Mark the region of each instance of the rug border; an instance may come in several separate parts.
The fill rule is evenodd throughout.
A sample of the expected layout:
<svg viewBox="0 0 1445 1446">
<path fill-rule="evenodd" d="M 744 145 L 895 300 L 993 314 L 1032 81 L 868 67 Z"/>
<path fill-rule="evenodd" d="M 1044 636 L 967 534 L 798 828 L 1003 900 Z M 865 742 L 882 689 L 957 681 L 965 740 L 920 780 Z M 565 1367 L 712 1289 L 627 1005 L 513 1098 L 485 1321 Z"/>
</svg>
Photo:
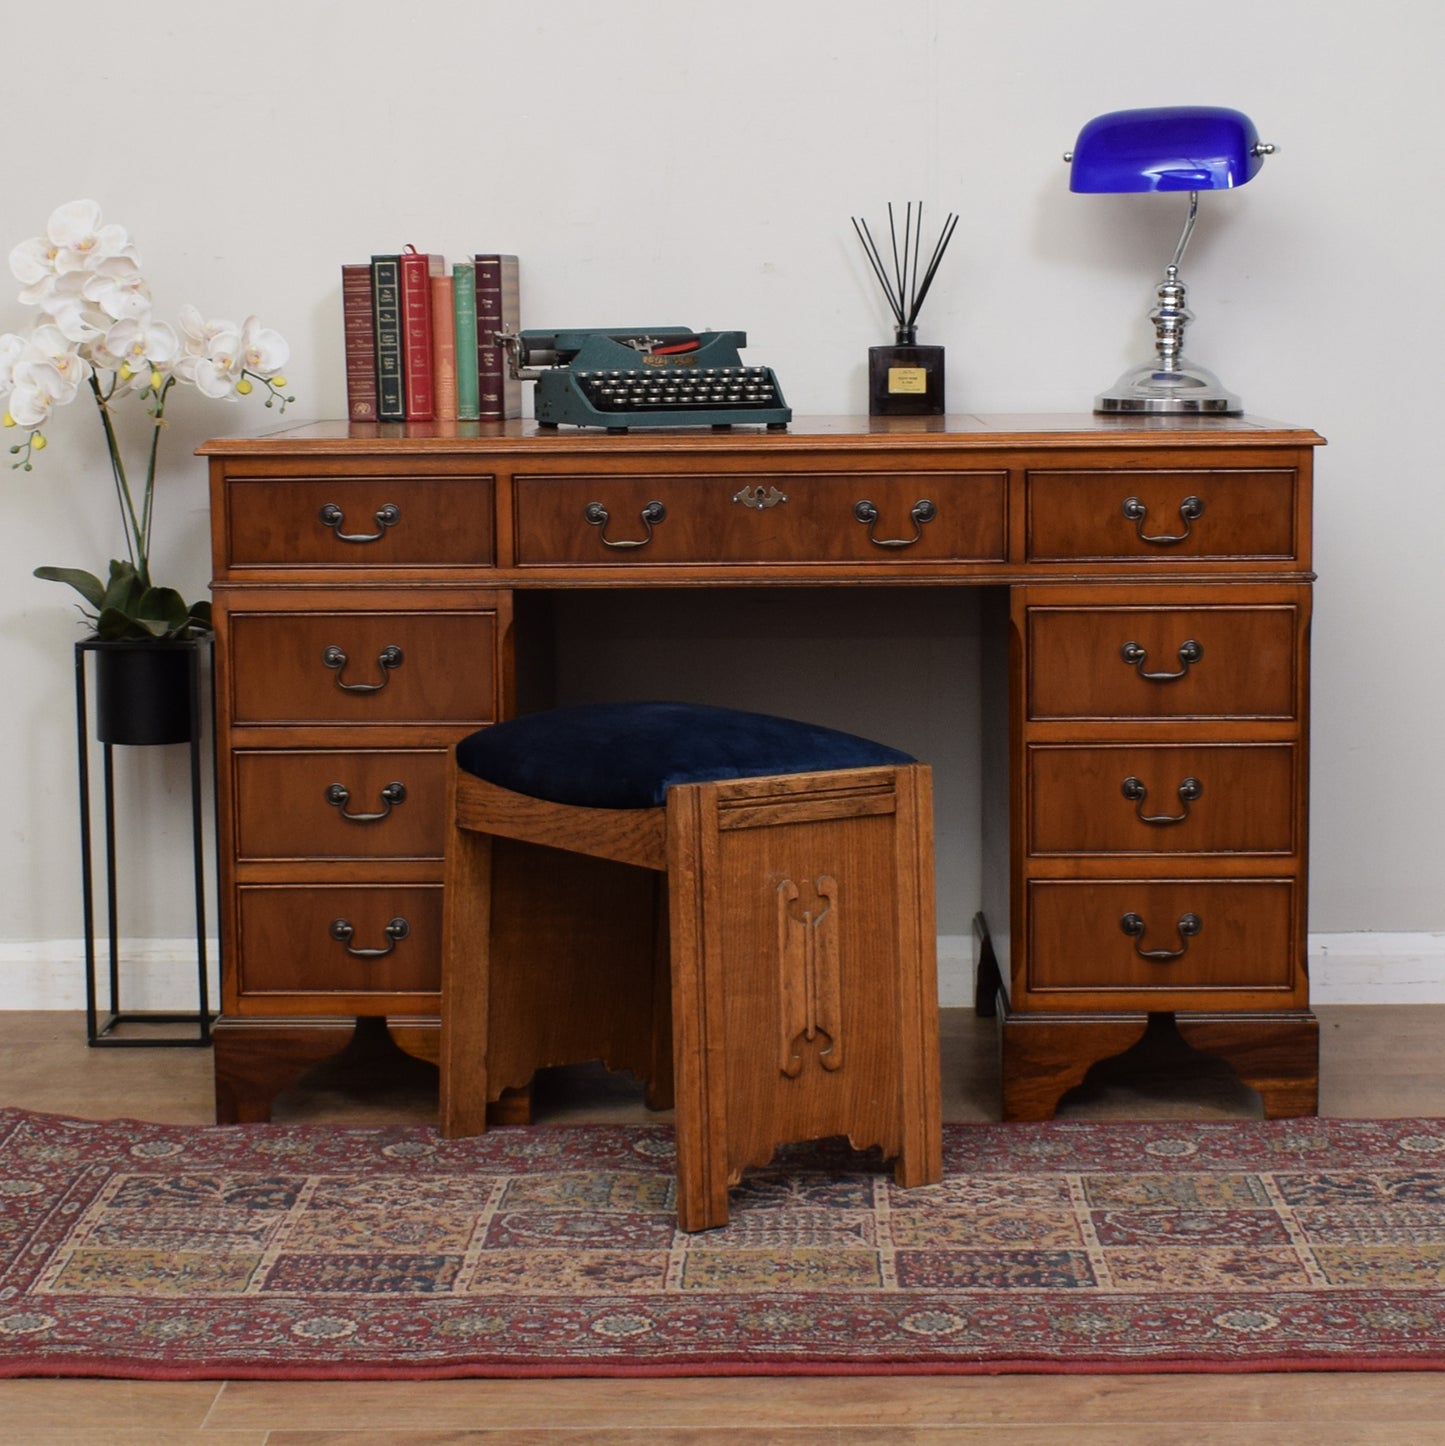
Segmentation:
<svg viewBox="0 0 1445 1446">
<path fill-rule="evenodd" d="M 296 1363 L 170 1361 L 72 1353 L 57 1355 L 10 1354 L 0 1344 L 0 1379 L 110 1379 L 160 1381 L 365 1381 L 768 1378 L 1004 1376 L 1017 1375 L 1247 1375 L 1326 1372 L 1360 1374 L 1445 1371 L 1445 1346 L 1417 1355 L 1278 1353 L 1240 1358 L 1217 1354 L 1186 1353 L 1142 1359 L 1103 1359 L 1090 1356 L 1011 1356 L 922 1360 L 876 1356 L 866 1359 L 757 1360 L 735 1357 L 657 1359 L 643 1363 L 538 1359 L 369 1362 L 316 1359 Z M 334 1133 L 378 1136 L 427 1127 L 270 1124 L 243 1126 L 170 1125 L 124 1118 L 97 1120 L 0 1105 L 0 1123 L 34 1120 L 88 1128 L 130 1128 L 161 1133 Z M 1429 1127 L 1445 1131 L 1445 1118 L 1335 1119 L 1315 1117 L 1311 1122 L 1325 1129 Z M 1161 1121 L 1125 1121 L 1132 1128 L 1222 1130 L 1232 1133 L 1241 1125 L 1290 1128 L 1302 1121 Z M 1082 1123 L 1091 1131 L 1103 1122 L 1042 1122 L 1043 1131 L 1068 1135 Z M 589 1132 L 666 1130 L 667 1126 L 571 1126 Z M 971 1128 L 975 1134 L 1001 1128 L 994 1122 Z"/>
<path fill-rule="evenodd" d="M 258 1366 L 238 1365 L 222 1371 L 214 1367 L 79 1359 L 0 1359 L 0 1379 L 64 1379 L 89 1378 L 165 1381 L 372 1381 L 618 1379 L 1003 1376 L 1008 1375 L 1246 1375 L 1296 1373 L 1420 1373 L 1445 1370 L 1445 1358 L 1383 1357 L 1332 1359 L 1281 1356 L 1236 1362 L 1195 1358 L 1171 1358 L 1145 1362 L 1053 1361 L 1023 1358 L 978 1362 L 813 1362 L 805 1366 L 748 1362 L 664 1363 L 642 1366 L 455 1363 L 411 1366 L 359 1365 Z"/>
</svg>

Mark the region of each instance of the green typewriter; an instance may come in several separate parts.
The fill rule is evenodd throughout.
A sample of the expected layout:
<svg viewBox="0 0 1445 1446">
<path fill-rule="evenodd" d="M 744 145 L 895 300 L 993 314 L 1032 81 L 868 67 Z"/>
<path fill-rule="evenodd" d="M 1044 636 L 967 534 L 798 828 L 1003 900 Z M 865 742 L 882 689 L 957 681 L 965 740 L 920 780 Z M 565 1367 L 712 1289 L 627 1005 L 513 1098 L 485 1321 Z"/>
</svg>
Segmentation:
<svg viewBox="0 0 1445 1446">
<path fill-rule="evenodd" d="M 739 331 L 697 333 L 681 327 L 499 332 L 496 339 L 507 351 L 512 376 L 535 382 L 534 415 L 540 427 L 567 425 L 600 427 L 616 433 L 645 428 L 763 426 L 772 430 L 785 430 L 792 416 L 770 368 L 743 365 L 739 354 L 747 335 Z"/>
</svg>

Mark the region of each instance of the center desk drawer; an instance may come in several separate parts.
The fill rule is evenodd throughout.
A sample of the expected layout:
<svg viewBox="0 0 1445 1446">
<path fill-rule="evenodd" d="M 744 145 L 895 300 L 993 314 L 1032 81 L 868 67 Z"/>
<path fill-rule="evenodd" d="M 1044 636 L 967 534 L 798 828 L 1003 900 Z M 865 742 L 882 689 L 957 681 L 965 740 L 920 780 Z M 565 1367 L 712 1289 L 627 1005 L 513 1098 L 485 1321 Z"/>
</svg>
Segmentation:
<svg viewBox="0 0 1445 1446">
<path fill-rule="evenodd" d="M 459 478 L 228 479 L 225 490 L 227 562 L 232 567 L 355 567 L 488 566 L 494 562 L 491 476 Z"/>
<path fill-rule="evenodd" d="M 1026 616 L 1029 635 L 1028 714 L 1030 719 L 1214 718 L 1295 719 L 1301 694 L 1300 611 L 1292 604 L 1272 606 L 1030 607 Z"/>
<path fill-rule="evenodd" d="M 1005 473 L 981 471 L 823 474 L 760 473 L 629 476 L 531 475 L 515 479 L 518 565 L 791 562 L 1001 561 L 1006 557 Z"/>
<path fill-rule="evenodd" d="M 448 750 L 237 750 L 233 755 L 237 859 L 244 861 L 295 859 L 441 859 L 444 854 Z"/>
<path fill-rule="evenodd" d="M 381 723 L 460 723 L 489 721 L 494 717 L 496 617 L 492 612 L 236 612 L 230 618 L 232 720 L 236 724 Z"/>
<path fill-rule="evenodd" d="M 242 995 L 397 993 L 433 992 L 440 989 L 441 886 L 437 885 L 242 886 L 238 891 L 240 955 L 238 983 Z"/>
</svg>

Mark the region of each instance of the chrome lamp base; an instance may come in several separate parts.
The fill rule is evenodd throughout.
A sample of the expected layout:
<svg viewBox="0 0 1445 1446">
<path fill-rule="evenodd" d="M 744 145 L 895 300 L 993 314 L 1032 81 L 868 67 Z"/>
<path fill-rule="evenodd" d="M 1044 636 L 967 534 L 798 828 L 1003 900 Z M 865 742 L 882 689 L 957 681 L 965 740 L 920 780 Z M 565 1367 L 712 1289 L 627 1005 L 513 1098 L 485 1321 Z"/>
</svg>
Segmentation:
<svg viewBox="0 0 1445 1446">
<path fill-rule="evenodd" d="M 1100 413 L 1195 414 L 1238 415 L 1244 410 L 1240 398 L 1228 391 L 1214 374 L 1179 357 L 1175 357 L 1173 366 L 1165 370 L 1157 359 L 1134 368 L 1123 374 L 1112 388 L 1095 396 L 1093 410 Z"/>
<path fill-rule="evenodd" d="M 1197 216 L 1197 193 L 1191 193 L 1189 212 L 1176 251 L 1156 291 L 1156 304 L 1150 315 L 1155 327 L 1155 359 L 1127 371 L 1111 389 L 1096 396 L 1093 410 L 1098 413 L 1207 414 L 1238 415 L 1244 410 L 1240 398 L 1226 390 L 1213 373 L 1186 360 L 1183 351 L 1186 328 L 1194 318 L 1187 304 L 1187 288 L 1179 274 L 1179 267 Z"/>
</svg>

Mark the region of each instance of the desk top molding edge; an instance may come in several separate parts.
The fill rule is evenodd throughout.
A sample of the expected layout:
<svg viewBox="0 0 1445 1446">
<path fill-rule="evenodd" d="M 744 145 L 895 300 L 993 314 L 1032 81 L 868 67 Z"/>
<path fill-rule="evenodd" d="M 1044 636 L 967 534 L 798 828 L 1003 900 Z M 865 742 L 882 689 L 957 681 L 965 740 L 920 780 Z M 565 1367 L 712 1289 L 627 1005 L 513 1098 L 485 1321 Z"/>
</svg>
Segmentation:
<svg viewBox="0 0 1445 1446">
<path fill-rule="evenodd" d="M 1201 442 L 1220 447 L 1321 447 L 1326 439 L 1310 429 L 1253 416 L 1139 418 L 1086 414 L 957 414 L 938 417 L 890 418 L 858 416 L 796 418 L 786 432 L 755 429 L 650 431 L 639 430 L 620 435 L 585 429 L 546 429 L 529 420 L 502 422 L 362 423 L 317 421 L 248 436 L 210 439 L 196 450 L 199 456 L 269 454 L 286 445 L 312 455 L 347 454 L 361 445 L 381 455 L 392 449 L 412 456 L 520 452 L 530 455 L 621 452 L 654 454 L 745 451 L 766 454 L 839 450 L 891 452 L 910 449 L 1062 451 L 1093 448 L 1116 449 L 1123 445 L 1152 449 Z"/>
</svg>

